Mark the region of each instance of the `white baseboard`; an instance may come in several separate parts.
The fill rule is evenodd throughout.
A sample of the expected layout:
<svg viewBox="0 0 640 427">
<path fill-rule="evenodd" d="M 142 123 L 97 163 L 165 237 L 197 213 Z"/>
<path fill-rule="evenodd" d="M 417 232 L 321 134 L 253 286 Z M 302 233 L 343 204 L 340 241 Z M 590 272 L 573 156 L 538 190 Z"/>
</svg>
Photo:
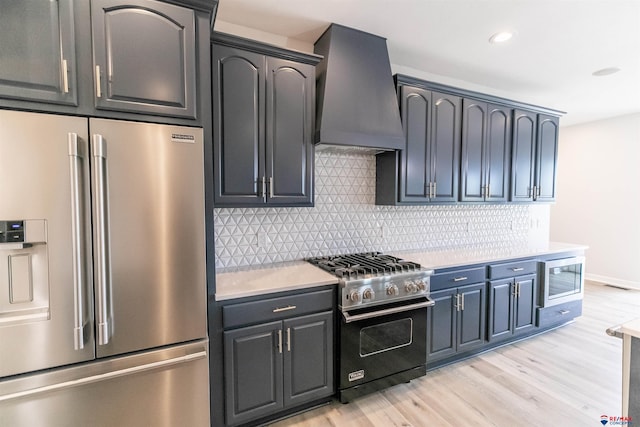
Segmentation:
<svg viewBox="0 0 640 427">
<path fill-rule="evenodd" d="M 640 282 L 631 281 L 605 276 L 587 273 L 584 279 L 588 280 L 616 286 L 624 288 L 640 290 Z"/>
</svg>

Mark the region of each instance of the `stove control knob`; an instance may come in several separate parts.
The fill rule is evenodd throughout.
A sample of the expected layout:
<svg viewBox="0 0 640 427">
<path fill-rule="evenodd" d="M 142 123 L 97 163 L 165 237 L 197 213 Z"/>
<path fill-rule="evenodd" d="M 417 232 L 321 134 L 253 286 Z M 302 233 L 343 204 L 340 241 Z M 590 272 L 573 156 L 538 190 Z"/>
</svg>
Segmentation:
<svg viewBox="0 0 640 427">
<path fill-rule="evenodd" d="M 387 295 L 394 296 L 399 294 L 399 291 L 397 286 L 395 285 L 390 285 L 386 287 L 386 291 Z"/>
<path fill-rule="evenodd" d="M 415 282 L 418 291 L 423 292 L 426 290 L 426 285 L 424 281 L 420 279 L 421 280 L 416 280 Z"/>
<path fill-rule="evenodd" d="M 363 292 L 363 299 L 366 299 L 373 300 L 375 296 L 375 292 L 370 288 L 366 288 Z"/>
<path fill-rule="evenodd" d="M 416 284 L 412 281 L 409 281 L 405 283 L 405 290 L 408 294 L 415 293 L 417 290 L 418 289 Z"/>
<path fill-rule="evenodd" d="M 360 302 L 361 298 L 361 296 L 360 294 L 356 289 L 349 294 L 349 298 L 353 303 L 357 303 Z"/>
</svg>

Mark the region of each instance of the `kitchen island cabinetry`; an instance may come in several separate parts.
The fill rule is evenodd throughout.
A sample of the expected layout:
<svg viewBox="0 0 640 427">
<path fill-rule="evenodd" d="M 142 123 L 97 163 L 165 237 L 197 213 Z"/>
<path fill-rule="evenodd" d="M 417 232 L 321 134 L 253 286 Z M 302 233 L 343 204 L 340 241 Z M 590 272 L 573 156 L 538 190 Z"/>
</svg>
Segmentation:
<svg viewBox="0 0 640 427">
<path fill-rule="evenodd" d="M 537 290 L 537 260 L 526 260 L 519 262 L 493 265 L 489 266 L 489 316 L 488 339 L 491 342 L 509 338 L 515 335 L 526 333 L 536 327 Z"/>
<path fill-rule="evenodd" d="M 486 294 L 485 271 L 484 267 L 466 270 L 459 270 L 434 275 L 431 279 L 431 297 L 436 304 L 428 309 L 427 326 L 427 364 L 442 359 L 482 346 L 485 342 L 486 334 Z"/>
<path fill-rule="evenodd" d="M 226 424 L 234 425 L 268 416 L 331 396 L 334 392 L 333 350 L 334 304 L 335 291 L 331 289 L 231 304 L 223 307 L 225 391 Z"/>
<path fill-rule="evenodd" d="M 315 100 L 315 66 L 321 57 L 293 52 L 222 34 L 213 34 L 212 59 L 215 190 L 214 199 L 216 207 L 251 206 L 313 206 L 313 131 Z"/>
<path fill-rule="evenodd" d="M 463 101 L 462 128 L 461 174 L 461 189 L 460 200 L 464 202 L 507 202 L 509 195 L 509 174 L 511 159 L 511 109 L 506 107 L 466 98 Z"/>
<path fill-rule="evenodd" d="M 199 114 L 208 103 L 197 91 L 210 88 L 203 78 L 209 75 L 210 65 L 208 53 L 209 14 L 217 2 L 206 3 L 194 0 L 165 2 L 157 0 L 96 0 L 77 2 L 66 0 L 46 2 L 31 0 L 21 1 L 11 0 L 2 6 L 0 17 L 0 31 L 5 32 L 0 50 L 0 106 L 60 113 L 194 125 L 201 124 Z"/>
<path fill-rule="evenodd" d="M 515 110 L 514 114 L 512 166 L 511 181 L 511 201 L 533 202 L 531 201 L 550 202 L 555 200 L 556 177 L 559 129 L 559 121 L 558 117 L 522 110 Z"/>
<path fill-rule="evenodd" d="M 432 91 L 397 80 L 401 115 L 406 139 L 405 148 L 399 152 L 382 153 L 377 156 L 376 204 L 409 204 L 439 202 L 458 202 L 459 190 L 460 147 L 460 129 L 461 99 L 453 95 Z"/>
</svg>

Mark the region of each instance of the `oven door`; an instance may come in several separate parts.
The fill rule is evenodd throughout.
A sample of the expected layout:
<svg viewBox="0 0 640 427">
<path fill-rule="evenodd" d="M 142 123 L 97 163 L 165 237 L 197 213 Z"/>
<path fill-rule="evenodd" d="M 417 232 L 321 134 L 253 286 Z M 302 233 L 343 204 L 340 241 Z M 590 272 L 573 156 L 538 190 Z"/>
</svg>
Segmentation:
<svg viewBox="0 0 640 427">
<path fill-rule="evenodd" d="M 343 312 L 340 336 L 341 341 L 340 354 L 340 389 L 345 389 L 419 367 L 426 364 L 426 330 L 427 308 L 435 303 L 427 297 L 414 300 Z"/>
</svg>

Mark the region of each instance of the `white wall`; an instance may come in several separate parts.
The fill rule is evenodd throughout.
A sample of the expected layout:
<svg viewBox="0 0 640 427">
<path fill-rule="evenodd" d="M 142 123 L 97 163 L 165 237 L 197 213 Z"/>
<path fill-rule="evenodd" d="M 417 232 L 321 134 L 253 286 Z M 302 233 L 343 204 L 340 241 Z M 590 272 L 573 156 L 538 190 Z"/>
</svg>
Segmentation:
<svg viewBox="0 0 640 427">
<path fill-rule="evenodd" d="M 640 113 L 560 128 L 559 169 L 557 181 L 557 203 L 550 209 L 550 240 L 584 244 L 588 245 L 586 270 L 588 279 L 621 286 L 640 288 Z"/>
</svg>

